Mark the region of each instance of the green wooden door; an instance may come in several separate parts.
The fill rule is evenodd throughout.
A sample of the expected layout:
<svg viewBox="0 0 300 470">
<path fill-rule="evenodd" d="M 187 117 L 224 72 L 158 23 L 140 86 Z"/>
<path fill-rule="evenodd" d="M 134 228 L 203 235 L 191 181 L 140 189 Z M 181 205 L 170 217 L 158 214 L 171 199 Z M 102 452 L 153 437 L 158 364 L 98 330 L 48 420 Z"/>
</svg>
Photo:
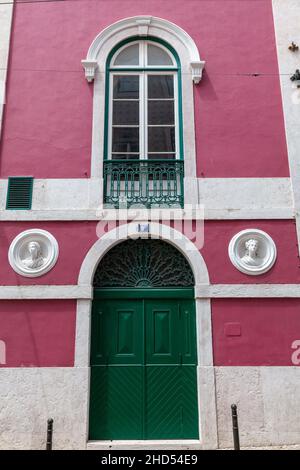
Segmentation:
<svg viewBox="0 0 300 470">
<path fill-rule="evenodd" d="M 151 298 L 142 298 L 141 293 L 138 298 L 108 299 L 94 300 L 92 318 L 91 375 L 90 418 L 90 440 L 129 439 L 198 439 L 198 410 L 197 401 L 195 307 L 193 299 Z"/>
</svg>

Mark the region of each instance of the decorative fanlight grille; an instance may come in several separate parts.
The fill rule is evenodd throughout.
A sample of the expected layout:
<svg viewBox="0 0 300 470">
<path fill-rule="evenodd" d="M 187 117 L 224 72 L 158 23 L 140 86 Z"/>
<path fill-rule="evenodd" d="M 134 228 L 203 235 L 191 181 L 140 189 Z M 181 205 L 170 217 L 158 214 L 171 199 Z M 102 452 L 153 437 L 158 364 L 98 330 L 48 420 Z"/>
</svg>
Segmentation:
<svg viewBox="0 0 300 470">
<path fill-rule="evenodd" d="M 186 259 L 178 250 L 168 243 L 159 240 L 151 239 L 140 239 L 136 240 L 128 240 L 117 245 L 106 254 L 100 263 L 96 271 L 94 279 L 94 287 L 132 287 L 136 288 L 183 287 L 190 287 L 194 286 L 194 277 L 191 269 Z"/>
</svg>

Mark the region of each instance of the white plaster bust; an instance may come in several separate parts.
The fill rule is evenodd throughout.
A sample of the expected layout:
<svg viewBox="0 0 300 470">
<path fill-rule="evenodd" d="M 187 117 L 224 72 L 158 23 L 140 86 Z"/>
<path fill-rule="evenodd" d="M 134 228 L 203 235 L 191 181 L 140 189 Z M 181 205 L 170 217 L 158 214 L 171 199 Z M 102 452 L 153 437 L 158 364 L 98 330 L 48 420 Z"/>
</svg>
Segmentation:
<svg viewBox="0 0 300 470">
<path fill-rule="evenodd" d="M 250 239 L 245 242 L 246 254 L 240 259 L 246 264 L 252 266 L 256 266 L 260 265 L 262 261 L 258 256 L 259 241 L 255 239 Z"/>
<path fill-rule="evenodd" d="M 10 246 L 8 256 L 11 267 L 19 274 L 28 277 L 37 277 L 44 274 L 53 268 L 57 260 L 59 251 L 56 239 L 47 231 L 38 229 L 32 229 L 20 233 L 13 241 Z"/>
<path fill-rule="evenodd" d="M 35 269 L 43 265 L 44 263 L 44 259 L 42 255 L 42 250 L 40 245 L 37 241 L 33 241 L 28 243 L 28 247 L 27 248 L 29 253 L 28 257 L 22 260 L 23 264 L 27 267 L 31 269 Z"/>
<path fill-rule="evenodd" d="M 275 262 L 277 254 L 275 244 L 271 237 L 266 233 L 257 229 L 248 229 L 240 232 L 235 235 L 230 242 L 228 250 L 230 259 L 234 266 L 240 271 L 246 274 L 253 275 L 257 275 L 265 273 L 272 267 Z"/>
</svg>

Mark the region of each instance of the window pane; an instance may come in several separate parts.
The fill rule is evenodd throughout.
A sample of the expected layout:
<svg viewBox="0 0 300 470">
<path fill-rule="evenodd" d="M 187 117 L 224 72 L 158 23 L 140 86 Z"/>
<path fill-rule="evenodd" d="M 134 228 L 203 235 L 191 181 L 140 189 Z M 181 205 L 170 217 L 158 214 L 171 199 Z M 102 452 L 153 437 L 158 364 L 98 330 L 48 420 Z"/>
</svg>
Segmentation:
<svg viewBox="0 0 300 470">
<path fill-rule="evenodd" d="M 161 48 L 157 46 L 150 44 L 148 44 L 148 65 L 162 65 L 166 66 L 173 65 L 173 63 L 169 55 Z"/>
<path fill-rule="evenodd" d="M 112 152 L 139 152 L 139 128 L 113 128 L 112 147 Z"/>
<path fill-rule="evenodd" d="M 139 101 L 127 101 L 113 101 L 113 125 L 139 125 Z"/>
<path fill-rule="evenodd" d="M 167 125 L 174 124 L 174 101 L 160 101 L 156 100 L 154 101 L 148 101 L 148 124 L 156 125 L 160 124 Z"/>
<path fill-rule="evenodd" d="M 174 160 L 176 156 L 176 154 L 175 153 L 171 154 L 164 154 L 158 153 L 160 154 L 148 154 L 148 159 L 151 160 Z"/>
<path fill-rule="evenodd" d="M 139 99 L 139 75 L 115 75 L 113 78 L 113 99 Z"/>
<path fill-rule="evenodd" d="M 118 66 L 133 65 L 139 65 L 139 44 L 135 44 L 127 47 L 120 52 L 117 56 L 114 62 L 114 65 Z"/>
<path fill-rule="evenodd" d="M 148 150 L 151 154 L 151 152 L 175 152 L 175 127 L 148 127 Z"/>
<path fill-rule="evenodd" d="M 148 75 L 148 98 L 173 98 L 174 94 L 173 75 Z"/>
</svg>

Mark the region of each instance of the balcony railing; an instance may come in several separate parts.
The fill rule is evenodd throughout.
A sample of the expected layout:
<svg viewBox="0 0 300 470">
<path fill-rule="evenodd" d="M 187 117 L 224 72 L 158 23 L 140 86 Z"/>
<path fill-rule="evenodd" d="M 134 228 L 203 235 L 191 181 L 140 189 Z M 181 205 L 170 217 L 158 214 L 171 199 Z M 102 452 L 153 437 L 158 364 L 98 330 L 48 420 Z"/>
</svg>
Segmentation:
<svg viewBox="0 0 300 470">
<path fill-rule="evenodd" d="M 142 205 L 148 208 L 158 206 L 175 206 L 182 207 L 184 194 L 183 182 L 184 170 L 184 162 L 180 160 L 109 160 L 104 162 L 104 203 L 112 205 L 116 208 L 137 205 Z"/>
</svg>

